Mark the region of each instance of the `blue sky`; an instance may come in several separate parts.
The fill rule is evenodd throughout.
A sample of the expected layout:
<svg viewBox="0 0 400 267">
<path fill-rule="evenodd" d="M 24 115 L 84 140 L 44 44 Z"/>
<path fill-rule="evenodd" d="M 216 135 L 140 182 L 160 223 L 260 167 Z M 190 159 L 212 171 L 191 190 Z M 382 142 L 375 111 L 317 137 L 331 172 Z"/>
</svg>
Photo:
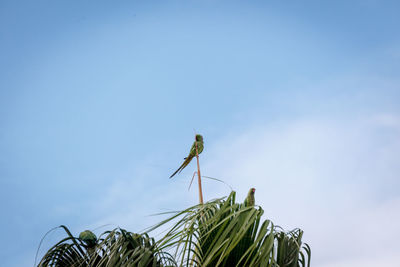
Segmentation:
<svg viewBox="0 0 400 267">
<path fill-rule="evenodd" d="M 203 174 L 225 180 L 243 198 L 250 187 L 257 187 L 256 200 L 266 211 L 266 216 L 287 229 L 299 227 L 305 230 L 304 240 L 313 248 L 313 263 L 317 266 L 393 266 L 400 260 L 398 254 L 400 195 L 400 31 L 399 4 L 395 1 L 242 1 L 121 1 L 117 3 L 93 1 L 3 1 L 0 6 L 0 195 L 3 218 L 0 223 L 3 240 L 0 254 L 5 266 L 22 266 L 32 264 L 40 238 L 52 227 L 65 224 L 76 234 L 88 228 L 98 233 L 117 226 L 136 232 L 158 220 L 148 215 L 168 210 L 182 209 L 197 202 L 196 189 L 187 190 L 194 164 L 171 181 L 167 178 L 179 165 L 191 145 L 195 131 L 204 135 L 206 147 L 202 155 Z M 226 195 L 230 188 L 205 180 L 205 199 Z M 44 243 L 44 250 L 63 235 L 56 231 Z M 345 244 L 348 237 L 355 241 Z"/>
</svg>

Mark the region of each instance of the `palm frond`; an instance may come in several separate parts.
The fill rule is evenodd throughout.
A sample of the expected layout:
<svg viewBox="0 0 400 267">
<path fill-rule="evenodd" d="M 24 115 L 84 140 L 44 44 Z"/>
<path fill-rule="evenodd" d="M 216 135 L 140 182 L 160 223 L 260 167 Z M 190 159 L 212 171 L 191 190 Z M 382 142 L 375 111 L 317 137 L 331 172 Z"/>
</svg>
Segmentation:
<svg viewBox="0 0 400 267">
<path fill-rule="evenodd" d="M 200 266 L 204 267 L 211 266 L 275 266 L 286 267 L 309 266 L 311 253 L 308 244 L 301 248 L 301 240 L 303 232 L 299 229 L 286 233 L 273 225 L 268 219 L 261 223 L 261 218 L 264 212 L 261 207 L 247 207 L 241 203 L 235 203 L 236 194 L 233 190 L 228 197 L 214 200 L 201 205 L 197 205 L 175 214 L 148 230 L 151 231 L 169 223 L 174 223 L 169 231 L 157 243 L 160 249 L 172 251 L 177 262 L 182 266 Z"/>
<path fill-rule="evenodd" d="M 120 228 L 104 232 L 96 242 L 95 246 L 89 246 L 79 238 L 73 237 L 67 227 L 63 226 L 67 236 L 52 247 L 47 252 L 43 257 L 38 266 L 55 266 L 59 267 L 70 266 L 79 267 L 94 266 L 119 266 L 123 267 L 128 266 L 154 267 L 165 266 L 177 266 L 173 258 L 170 254 L 161 251 L 157 249 L 155 241 L 146 234 L 135 234 Z"/>
<path fill-rule="evenodd" d="M 260 266 L 271 267 L 310 267 L 311 250 L 308 245 L 302 243 L 303 230 L 297 229 L 287 232 L 275 225 L 269 220 L 262 221 L 264 210 L 258 206 L 248 206 L 236 202 L 236 194 L 233 190 L 228 197 L 216 199 L 206 203 L 193 206 L 182 211 L 162 213 L 171 216 L 140 234 L 135 234 L 119 228 L 105 232 L 98 238 L 89 231 L 81 233 L 82 240 L 73 236 L 66 226 L 62 226 L 68 236 L 52 247 L 43 257 L 38 266 L 97 266 L 104 267 L 109 266 L 156 267 L 167 266 L 238 267 L 247 266 L 256 267 Z M 167 230 L 157 242 L 147 233 L 167 226 Z"/>
</svg>

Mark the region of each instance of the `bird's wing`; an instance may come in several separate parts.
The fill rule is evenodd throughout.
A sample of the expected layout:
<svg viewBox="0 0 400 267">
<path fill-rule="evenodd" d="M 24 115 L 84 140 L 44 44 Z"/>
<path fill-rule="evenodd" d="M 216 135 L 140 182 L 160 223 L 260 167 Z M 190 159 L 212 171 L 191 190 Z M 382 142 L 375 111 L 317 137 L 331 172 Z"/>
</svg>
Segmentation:
<svg viewBox="0 0 400 267">
<path fill-rule="evenodd" d="M 188 157 L 192 157 L 196 156 L 196 141 L 195 141 L 192 146 L 190 150 L 189 155 Z"/>
<path fill-rule="evenodd" d="M 188 157 L 184 158 L 184 162 L 182 164 L 170 177 L 171 178 L 179 172 L 181 172 L 190 162 L 196 155 L 196 144 L 197 146 L 198 154 L 200 154 L 203 150 L 203 143 L 199 141 L 195 141 L 192 146 L 189 153 Z"/>
<path fill-rule="evenodd" d="M 204 147 L 202 142 L 198 141 L 195 141 L 192 146 L 190 151 L 189 155 L 193 157 L 196 156 L 196 145 L 197 147 L 197 153 L 200 154 L 203 150 Z"/>
</svg>

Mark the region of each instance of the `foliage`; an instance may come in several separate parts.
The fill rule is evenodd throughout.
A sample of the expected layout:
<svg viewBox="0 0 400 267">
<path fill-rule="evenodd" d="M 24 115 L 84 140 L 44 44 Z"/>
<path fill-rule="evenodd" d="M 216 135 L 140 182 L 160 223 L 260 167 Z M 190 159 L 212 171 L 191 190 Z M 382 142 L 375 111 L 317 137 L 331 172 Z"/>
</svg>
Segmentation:
<svg viewBox="0 0 400 267">
<path fill-rule="evenodd" d="M 286 233 L 273 225 L 268 219 L 261 223 L 261 217 L 265 211 L 260 207 L 247 207 L 241 203 L 235 203 L 236 192 L 232 192 L 226 199 L 218 199 L 204 204 L 195 206 L 175 214 L 149 230 L 153 230 L 174 220 L 174 225 L 158 243 L 159 248 L 173 250 L 173 255 L 180 266 L 198 266 L 209 267 L 220 266 L 274 266 L 285 267 L 310 266 L 311 251 L 307 244 L 302 245 L 301 240 L 303 231 L 299 229 Z"/>
<path fill-rule="evenodd" d="M 148 229 L 146 233 L 140 235 L 131 233 L 119 228 L 102 234 L 93 247 L 88 246 L 83 240 L 73 237 L 67 228 L 62 226 L 69 236 L 52 247 L 41 260 L 38 266 L 198 266 L 207 267 L 222 266 L 226 267 L 241 266 L 292 267 L 310 267 L 311 248 L 306 244 L 302 244 L 303 230 L 297 229 L 289 232 L 285 232 L 268 220 L 260 221 L 264 212 L 262 208 L 257 206 L 245 206 L 244 204 L 235 202 L 236 193 L 232 192 L 227 198 L 218 199 L 199 205 L 194 206 L 180 212 L 168 213 L 171 217 Z M 166 234 L 157 242 L 148 236 L 148 233 L 161 227 L 168 227 Z M 93 237 L 89 232 L 85 236 Z"/>
<path fill-rule="evenodd" d="M 63 239 L 52 247 L 43 257 L 38 266 L 54 266 L 61 267 L 66 266 L 70 267 L 99 266 L 133 266 L 148 267 L 152 266 L 156 267 L 161 266 L 176 266 L 175 262 L 168 253 L 159 252 L 155 245 L 154 239 L 145 234 L 135 234 L 119 228 L 109 231 L 104 232 L 96 241 L 94 245 L 90 246 L 87 242 L 79 238 L 74 237 L 66 226 L 60 226 L 66 231 L 67 237 Z M 80 236 L 84 237 L 84 231 Z"/>
</svg>

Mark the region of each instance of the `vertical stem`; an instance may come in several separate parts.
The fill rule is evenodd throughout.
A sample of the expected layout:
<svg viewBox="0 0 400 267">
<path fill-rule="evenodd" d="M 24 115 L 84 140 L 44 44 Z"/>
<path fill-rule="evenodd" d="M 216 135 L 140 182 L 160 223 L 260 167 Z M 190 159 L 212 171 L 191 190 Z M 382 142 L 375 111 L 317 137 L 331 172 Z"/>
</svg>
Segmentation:
<svg viewBox="0 0 400 267">
<path fill-rule="evenodd" d="M 198 153 L 197 142 L 195 146 L 196 150 L 196 154 L 197 164 L 198 172 L 197 170 L 198 175 L 198 179 L 199 195 L 199 200 L 200 204 L 203 204 L 203 196 L 202 192 L 201 175 L 200 171 L 199 158 Z"/>
</svg>

